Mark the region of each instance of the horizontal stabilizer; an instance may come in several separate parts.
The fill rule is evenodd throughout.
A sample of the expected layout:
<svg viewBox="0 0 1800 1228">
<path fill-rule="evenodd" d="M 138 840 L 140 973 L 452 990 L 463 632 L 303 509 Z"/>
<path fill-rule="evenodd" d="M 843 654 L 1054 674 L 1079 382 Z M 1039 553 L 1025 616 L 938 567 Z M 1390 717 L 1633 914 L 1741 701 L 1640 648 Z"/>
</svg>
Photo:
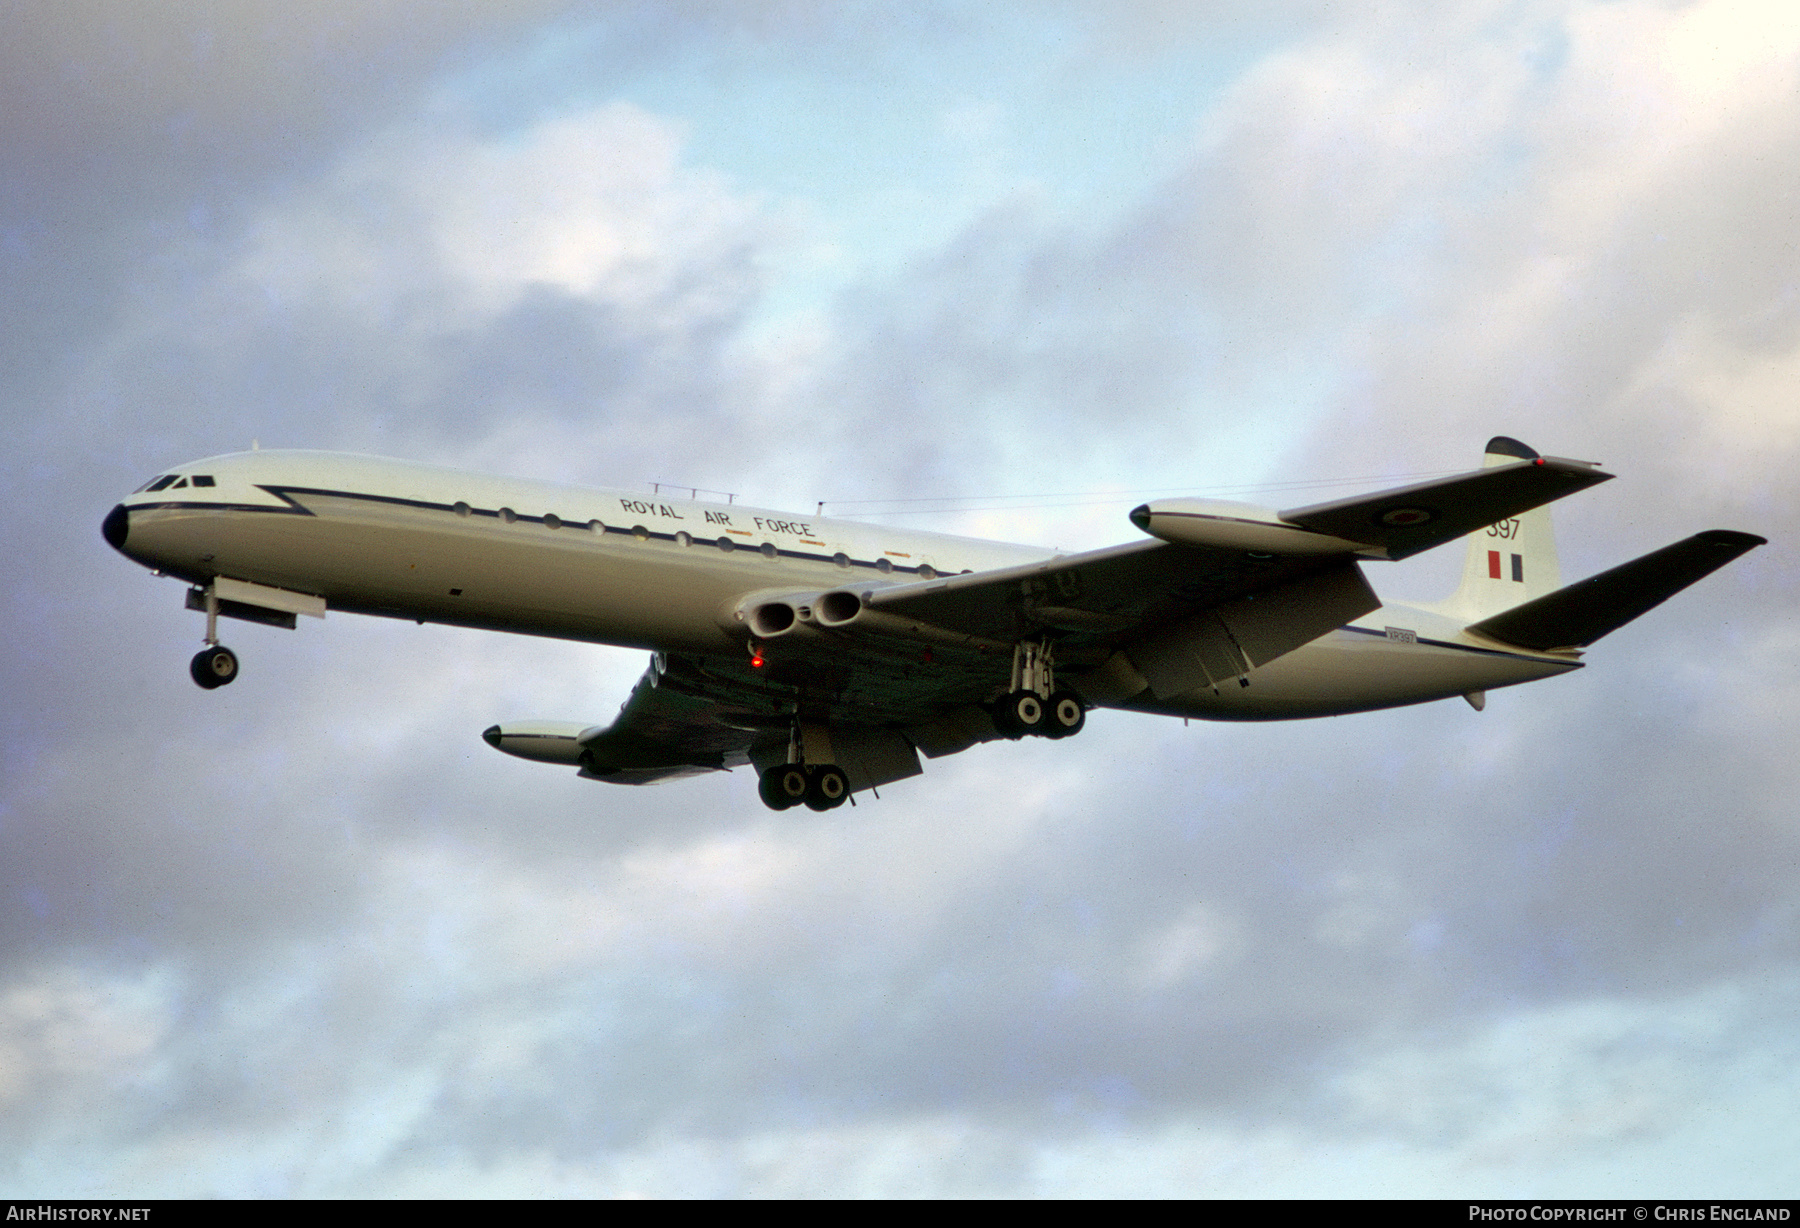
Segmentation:
<svg viewBox="0 0 1800 1228">
<path fill-rule="evenodd" d="M 1381 549 L 1386 558 L 1398 560 L 1463 536 L 1612 478 L 1590 463 L 1551 457 L 1539 457 L 1477 470 L 1454 477 L 1281 512 L 1280 520 L 1316 532 Z"/>
<path fill-rule="evenodd" d="M 1728 530 L 1709 530 L 1471 625 L 1468 629 L 1510 644 L 1539 651 L 1586 646 L 1644 614 L 1678 592 L 1757 546 L 1767 544 L 1764 537 Z"/>
</svg>

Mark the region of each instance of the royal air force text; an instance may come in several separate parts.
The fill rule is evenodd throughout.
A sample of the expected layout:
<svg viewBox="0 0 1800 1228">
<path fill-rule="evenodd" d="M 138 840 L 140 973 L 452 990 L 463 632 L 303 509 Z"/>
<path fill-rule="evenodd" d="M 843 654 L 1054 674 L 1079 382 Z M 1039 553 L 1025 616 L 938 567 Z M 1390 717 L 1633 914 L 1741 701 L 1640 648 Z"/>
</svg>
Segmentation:
<svg viewBox="0 0 1800 1228">
<path fill-rule="evenodd" d="M 814 531 L 808 523 L 768 519 L 753 516 L 749 518 L 762 531 L 789 534 L 804 537 L 814 537 Z M 632 515 L 653 515 L 676 520 L 688 519 L 670 506 L 646 501 L 620 499 L 621 506 Z M 731 525 L 733 521 L 730 514 L 701 508 L 707 523 Z"/>
</svg>

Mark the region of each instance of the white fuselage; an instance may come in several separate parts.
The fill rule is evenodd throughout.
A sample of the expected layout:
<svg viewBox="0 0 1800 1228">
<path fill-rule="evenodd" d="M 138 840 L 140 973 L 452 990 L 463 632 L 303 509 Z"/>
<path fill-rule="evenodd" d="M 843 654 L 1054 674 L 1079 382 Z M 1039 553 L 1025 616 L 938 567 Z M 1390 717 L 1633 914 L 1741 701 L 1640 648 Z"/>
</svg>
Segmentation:
<svg viewBox="0 0 1800 1228">
<path fill-rule="evenodd" d="M 147 566 L 202 584 L 218 576 L 320 597 L 333 609 L 666 651 L 743 657 L 745 640 L 730 613 L 749 592 L 863 589 L 1036 562 L 1052 557 L 1050 550 L 712 502 L 479 475 L 393 460 L 321 452 L 266 450 L 220 456 L 180 466 L 178 483 L 129 495 L 121 550 Z M 1524 652 L 1466 632 L 1461 623 L 1423 609 L 1390 605 L 1251 671 L 1247 686 L 1227 685 L 1154 701 L 1131 679 L 1129 665 L 1096 672 L 1084 693 L 1101 705 L 1216 719 L 1273 719 L 1327 715 L 1413 703 L 1520 683 L 1577 667 L 1571 655 Z"/>
</svg>

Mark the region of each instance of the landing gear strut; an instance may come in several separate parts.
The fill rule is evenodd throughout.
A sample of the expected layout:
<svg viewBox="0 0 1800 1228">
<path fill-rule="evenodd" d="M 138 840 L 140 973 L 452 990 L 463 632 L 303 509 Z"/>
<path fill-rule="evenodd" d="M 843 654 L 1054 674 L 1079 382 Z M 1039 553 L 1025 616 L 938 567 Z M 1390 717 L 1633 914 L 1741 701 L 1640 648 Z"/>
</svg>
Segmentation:
<svg viewBox="0 0 1800 1228">
<path fill-rule="evenodd" d="M 1003 735 L 1015 740 L 1028 734 L 1058 738 L 1074 735 L 1085 725 L 1086 704 L 1075 691 L 1055 686 L 1051 644 L 1046 640 L 1041 643 L 1023 642 L 1015 647 L 1011 689 L 994 702 L 992 709 L 995 725 Z"/>
<path fill-rule="evenodd" d="M 207 646 L 190 661 L 190 674 L 196 684 L 205 689 L 215 689 L 233 682 L 239 673 L 239 662 L 234 652 L 219 643 L 217 628 L 219 605 L 215 584 L 208 584 L 205 591 L 206 628 L 204 642 Z"/>
</svg>

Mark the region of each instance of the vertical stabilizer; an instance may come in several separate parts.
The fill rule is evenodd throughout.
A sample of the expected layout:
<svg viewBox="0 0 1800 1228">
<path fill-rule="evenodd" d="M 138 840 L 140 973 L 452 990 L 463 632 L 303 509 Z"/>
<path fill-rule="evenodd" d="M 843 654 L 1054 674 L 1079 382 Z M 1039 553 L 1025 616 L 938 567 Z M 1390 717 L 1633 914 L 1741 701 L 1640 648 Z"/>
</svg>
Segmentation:
<svg viewBox="0 0 1800 1228">
<path fill-rule="evenodd" d="M 1453 596 L 1435 608 L 1441 613 L 1471 622 L 1481 620 L 1559 589 L 1560 575 L 1549 506 L 1542 506 L 1469 534 L 1462 581 Z M 1486 445 L 1484 469 L 1538 458 L 1538 452 L 1511 437 L 1495 436 Z"/>
</svg>

